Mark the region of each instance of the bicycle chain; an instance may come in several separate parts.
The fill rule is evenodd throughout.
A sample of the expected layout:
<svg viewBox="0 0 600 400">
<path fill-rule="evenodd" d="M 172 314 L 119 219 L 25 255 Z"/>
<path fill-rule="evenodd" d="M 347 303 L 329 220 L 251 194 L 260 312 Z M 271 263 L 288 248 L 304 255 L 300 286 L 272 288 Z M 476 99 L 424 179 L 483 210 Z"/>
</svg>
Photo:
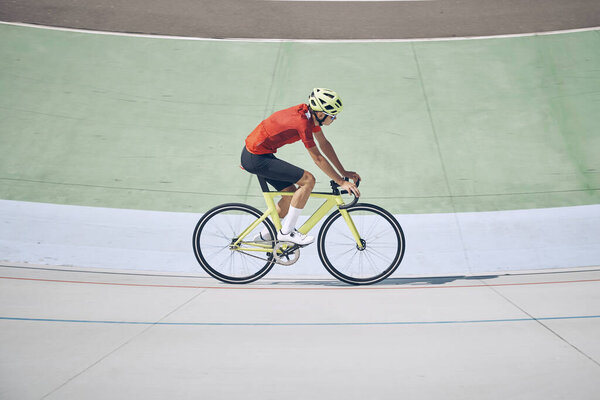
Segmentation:
<svg viewBox="0 0 600 400">
<path fill-rule="evenodd" d="M 290 265 L 294 263 L 298 260 L 299 256 L 299 253 L 296 258 L 292 263 L 282 262 L 277 261 L 277 257 L 273 257 L 274 260 L 269 260 L 268 258 L 264 258 L 245 252 L 241 250 L 236 250 L 241 253 L 254 258 L 264 261 L 273 261 L 277 264 L 282 265 Z M 300 249 L 299 248 L 296 244 L 292 249 L 295 251 Z"/>
<path fill-rule="evenodd" d="M 236 251 L 239 251 L 241 253 L 254 258 L 265 261 L 271 261 L 271 260 L 257 256 L 253 254 L 247 253 L 243 251 L 239 250 Z"/>
</svg>

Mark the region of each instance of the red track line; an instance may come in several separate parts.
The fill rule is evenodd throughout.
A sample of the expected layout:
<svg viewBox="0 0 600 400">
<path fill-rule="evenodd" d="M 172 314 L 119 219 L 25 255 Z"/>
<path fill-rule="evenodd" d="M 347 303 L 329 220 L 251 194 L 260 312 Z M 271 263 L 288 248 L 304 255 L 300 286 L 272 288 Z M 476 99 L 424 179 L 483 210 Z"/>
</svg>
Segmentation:
<svg viewBox="0 0 600 400">
<path fill-rule="evenodd" d="M 558 281 L 533 282 L 523 283 L 507 283 L 489 284 L 467 285 L 435 286 L 431 285 L 425 286 L 389 286 L 385 287 L 379 286 L 363 286 L 331 287 L 260 287 L 231 285 L 227 286 L 198 286 L 176 285 L 140 284 L 127 283 L 105 282 L 78 281 L 28 278 L 24 278 L 0 276 L 0 279 L 46 282 L 84 284 L 120 286 L 141 287 L 172 288 L 201 289 L 251 290 L 348 290 L 352 289 L 371 290 L 399 290 L 422 289 L 440 289 L 465 288 L 513 286 L 542 285 L 593 282 L 598 282 L 600 279 L 588 279 L 580 280 Z"/>
</svg>

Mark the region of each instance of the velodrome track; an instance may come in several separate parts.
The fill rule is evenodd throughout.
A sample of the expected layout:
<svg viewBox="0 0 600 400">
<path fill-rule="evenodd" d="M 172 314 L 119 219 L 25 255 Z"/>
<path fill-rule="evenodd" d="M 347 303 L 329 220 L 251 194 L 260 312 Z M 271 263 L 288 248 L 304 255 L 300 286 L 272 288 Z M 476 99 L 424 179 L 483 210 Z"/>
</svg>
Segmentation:
<svg viewBox="0 0 600 400">
<path fill-rule="evenodd" d="M 1 117 L 2 163 L 0 302 L 0 398 L 428 398 L 596 398 L 600 383 L 600 330 L 598 173 L 599 36 L 597 2 L 544 2 L 544 9 L 504 1 L 477 7 L 467 1 L 356 3 L 254 2 L 251 9 L 239 2 L 171 3 L 152 2 L 145 8 L 117 2 L 82 7 L 78 4 L 23 1 L 0 8 L 0 19 L 15 24 L 0 24 Z M 247 131 L 271 111 L 302 100 L 314 84 L 338 89 L 346 102 L 345 113 L 327 133 L 345 161 L 364 176 L 364 199 L 394 211 L 408 235 L 407 256 L 399 272 L 379 286 L 350 288 L 328 277 L 308 251 L 292 271 L 276 270 L 263 281 L 241 287 L 218 284 L 199 271 L 188 248 L 190 224 L 212 205 L 227 201 L 244 201 L 259 206 L 256 183 L 236 168 L 240 144 Z M 51 29 L 22 23 L 150 34 L 204 37 L 250 38 L 246 40 L 171 39 Z M 308 168 L 305 155 L 292 149 L 280 155 Z M 324 29 L 323 20 L 334 16 L 338 29 Z M 461 40 L 404 40 L 459 35 Z M 336 40 L 332 41 L 282 41 L 278 38 Z M 367 23 L 381 11 L 380 24 Z M 492 34 L 511 36 L 466 40 Z M 271 18 L 275 12 L 285 12 L 286 18 Z M 378 100 L 377 113 L 368 110 Z"/>
</svg>

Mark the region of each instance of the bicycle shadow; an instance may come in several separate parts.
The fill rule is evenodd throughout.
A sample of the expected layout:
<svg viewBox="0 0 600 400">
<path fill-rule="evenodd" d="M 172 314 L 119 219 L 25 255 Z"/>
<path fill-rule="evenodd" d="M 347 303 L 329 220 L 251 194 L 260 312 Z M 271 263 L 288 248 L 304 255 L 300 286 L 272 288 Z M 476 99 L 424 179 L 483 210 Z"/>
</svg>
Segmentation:
<svg viewBox="0 0 600 400">
<path fill-rule="evenodd" d="M 442 285 L 462 280 L 466 281 L 495 279 L 499 277 L 499 275 L 487 275 L 475 276 L 457 275 L 455 276 L 431 277 L 390 278 L 384 280 L 384 281 L 371 285 L 362 287 L 393 286 L 415 286 L 415 287 L 427 285 Z M 280 285 L 315 286 L 326 287 L 358 287 L 334 279 L 328 280 L 322 280 L 309 279 L 305 280 L 284 280 L 271 282 L 270 284 L 275 286 Z"/>
</svg>

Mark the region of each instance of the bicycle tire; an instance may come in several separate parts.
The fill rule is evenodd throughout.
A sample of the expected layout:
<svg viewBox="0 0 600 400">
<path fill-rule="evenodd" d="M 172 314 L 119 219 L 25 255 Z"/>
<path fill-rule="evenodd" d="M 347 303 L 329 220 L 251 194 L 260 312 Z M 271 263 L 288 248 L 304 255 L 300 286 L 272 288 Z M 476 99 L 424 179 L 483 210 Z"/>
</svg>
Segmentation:
<svg viewBox="0 0 600 400">
<path fill-rule="evenodd" d="M 375 205 L 364 203 L 360 203 L 346 209 L 351 215 L 363 243 L 362 251 L 352 236 L 344 219 L 339 210 L 331 214 L 324 222 L 319 232 L 318 241 L 318 253 L 322 263 L 330 274 L 343 282 L 355 285 L 368 285 L 382 281 L 394 273 L 399 266 L 403 258 L 405 250 L 405 237 L 401 226 L 394 216 L 384 209 Z M 389 244 L 383 241 L 387 240 Z"/>
<path fill-rule="evenodd" d="M 257 209 L 248 205 L 239 203 L 227 203 L 213 208 L 203 215 L 198 222 L 194 230 L 192 242 L 195 256 L 201 267 L 211 276 L 225 283 L 238 284 L 245 284 L 258 280 L 270 271 L 275 261 L 272 253 L 264 253 L 264 259 L 256 261 L 258 257 L 236 250 L 230 249 L 230 245 L 237 240 L 238 235 L 255 220 L 264 214 Z M 265 219 L 261 224 L 247 236 L 251 239 L 266 226 L 272 237 L 276 237 L 276 230 L 273 224 L 269 219 Z M 274 247 L 274 242 L 264 242 L 268 246 Z M 219 263 L 217 258 L 222 256 L 224 261 Z M 232 273 L 238 269 L 247 272 Z M 250 262 L 256 264 L 251 266 Z"/>
</svg>

